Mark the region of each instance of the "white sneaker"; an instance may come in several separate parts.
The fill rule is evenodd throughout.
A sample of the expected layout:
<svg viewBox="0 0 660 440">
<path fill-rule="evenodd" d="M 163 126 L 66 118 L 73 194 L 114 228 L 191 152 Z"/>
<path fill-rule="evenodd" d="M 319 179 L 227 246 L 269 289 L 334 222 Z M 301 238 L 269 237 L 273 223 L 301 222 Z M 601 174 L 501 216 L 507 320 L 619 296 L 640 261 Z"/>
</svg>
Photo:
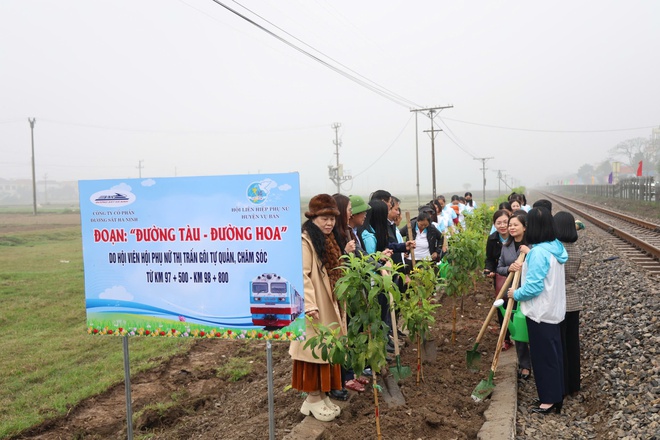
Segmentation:
<svg viewBox="0 0 660 440">
<path fill-rule="evenodd" d="M 335 412 L 331 409 L 326 406 L 326 405 L 323 399 L 315 403 L 309 403 L 306 399 L 302 405 L 300 410 L 302 414 L 306 415 L 310 415 L 310 413 L 318 420 L 326 422 L 334 420 L 335 416 Z"/>
<path fill-rule="evenodd" d="M 341 408 L 330 400 L 329 396 L 326 395 L 323 400 L 323 401 L 327 407 L 333 411 L 335 417 L 339 416 L 341 412 Z"/>
</svg>

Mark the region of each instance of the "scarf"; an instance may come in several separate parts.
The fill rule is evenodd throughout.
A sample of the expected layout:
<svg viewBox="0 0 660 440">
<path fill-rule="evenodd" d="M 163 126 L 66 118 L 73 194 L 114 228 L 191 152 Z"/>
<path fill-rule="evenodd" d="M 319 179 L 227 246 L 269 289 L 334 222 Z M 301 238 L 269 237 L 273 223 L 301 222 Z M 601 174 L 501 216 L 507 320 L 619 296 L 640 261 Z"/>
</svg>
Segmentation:
<svg viewBox="0 0 660 440">
<path fill-rule="evenodd" d="M 333 291 L 335 290 L 335 285 L 338 279 L 342 277 L 342 272 L 339 268 L 340 264 L 340 259 L 342 252 L 332 233 L 327 235 L 325 245 L 326 249 L 326 253 L 323 264 L 329 276 L 330 284 Z"/>
</svg>

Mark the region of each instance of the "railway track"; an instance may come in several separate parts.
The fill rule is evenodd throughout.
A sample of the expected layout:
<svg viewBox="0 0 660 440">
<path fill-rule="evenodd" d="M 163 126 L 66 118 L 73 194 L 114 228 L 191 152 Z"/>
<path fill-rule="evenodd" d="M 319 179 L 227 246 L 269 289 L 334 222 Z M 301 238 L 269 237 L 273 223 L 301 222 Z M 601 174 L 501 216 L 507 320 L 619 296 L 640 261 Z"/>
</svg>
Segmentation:
<svg viewBox="0 0 660 440">
<path fill-rule="evenodd" d="M 616 212 L 578 200 L 555 194 L 541 193 L 544 197 L 572 212 L 582 219 L 599 227 L 617 238 L 614 244 L 620 252 L 653 275 L 660 276 L 660 225 L 648 222 L 622 213 Z M 559 209 L 553 209 L 555 213 Z"/>
</svg>

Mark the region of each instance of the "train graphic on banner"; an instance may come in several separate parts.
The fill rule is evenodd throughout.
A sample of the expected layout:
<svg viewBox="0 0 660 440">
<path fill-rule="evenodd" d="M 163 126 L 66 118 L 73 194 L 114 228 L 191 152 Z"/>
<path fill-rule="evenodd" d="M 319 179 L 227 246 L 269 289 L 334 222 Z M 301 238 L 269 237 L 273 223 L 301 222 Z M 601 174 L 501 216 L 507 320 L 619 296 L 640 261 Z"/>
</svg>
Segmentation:
<svg viewBox="0 0 660 440">
<path fill-rule="evenodd" d="M 267 273 L 255 277 L 250 283 L 250 310 L 253 325 L 268 328 L 281 328 L 291 324 L 304 310 L 304 304 L 303 299 L 296 289 L 287 279 L 274 273 Z"/>
</svg>

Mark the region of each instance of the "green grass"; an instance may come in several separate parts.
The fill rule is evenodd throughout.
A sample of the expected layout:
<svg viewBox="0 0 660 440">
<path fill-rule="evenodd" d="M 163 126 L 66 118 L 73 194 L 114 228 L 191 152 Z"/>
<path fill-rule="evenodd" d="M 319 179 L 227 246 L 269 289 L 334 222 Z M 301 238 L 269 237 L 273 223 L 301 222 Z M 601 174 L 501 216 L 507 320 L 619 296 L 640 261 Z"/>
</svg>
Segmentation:
<svg viewBox="0 0 660 440">
<path fill-rule="evenodd" d="M 226 360 L 228 361 L 216 369 L 217 376 L 225 380 L 236 382 L 248 375 L 252 372 L 253 364 L 254 361 L 246 358 L 233 357 Z"/>
<path fill-rule="evenodd" d="M 0 235 L 0 354 L 0 438 L 16 434 L 47 419 L 62 415 L 83 399 L 95 395 L 124 380 L 122 338 L 107 336 L 88 336 L 87 331 L 80 226 L 69 226 L 39 231 Z M 182 338 L 136 338 L 129 339 L 131 373 L 136 373 L 152 367 L 189 347 L 193 340 Z"/>
</svg>

